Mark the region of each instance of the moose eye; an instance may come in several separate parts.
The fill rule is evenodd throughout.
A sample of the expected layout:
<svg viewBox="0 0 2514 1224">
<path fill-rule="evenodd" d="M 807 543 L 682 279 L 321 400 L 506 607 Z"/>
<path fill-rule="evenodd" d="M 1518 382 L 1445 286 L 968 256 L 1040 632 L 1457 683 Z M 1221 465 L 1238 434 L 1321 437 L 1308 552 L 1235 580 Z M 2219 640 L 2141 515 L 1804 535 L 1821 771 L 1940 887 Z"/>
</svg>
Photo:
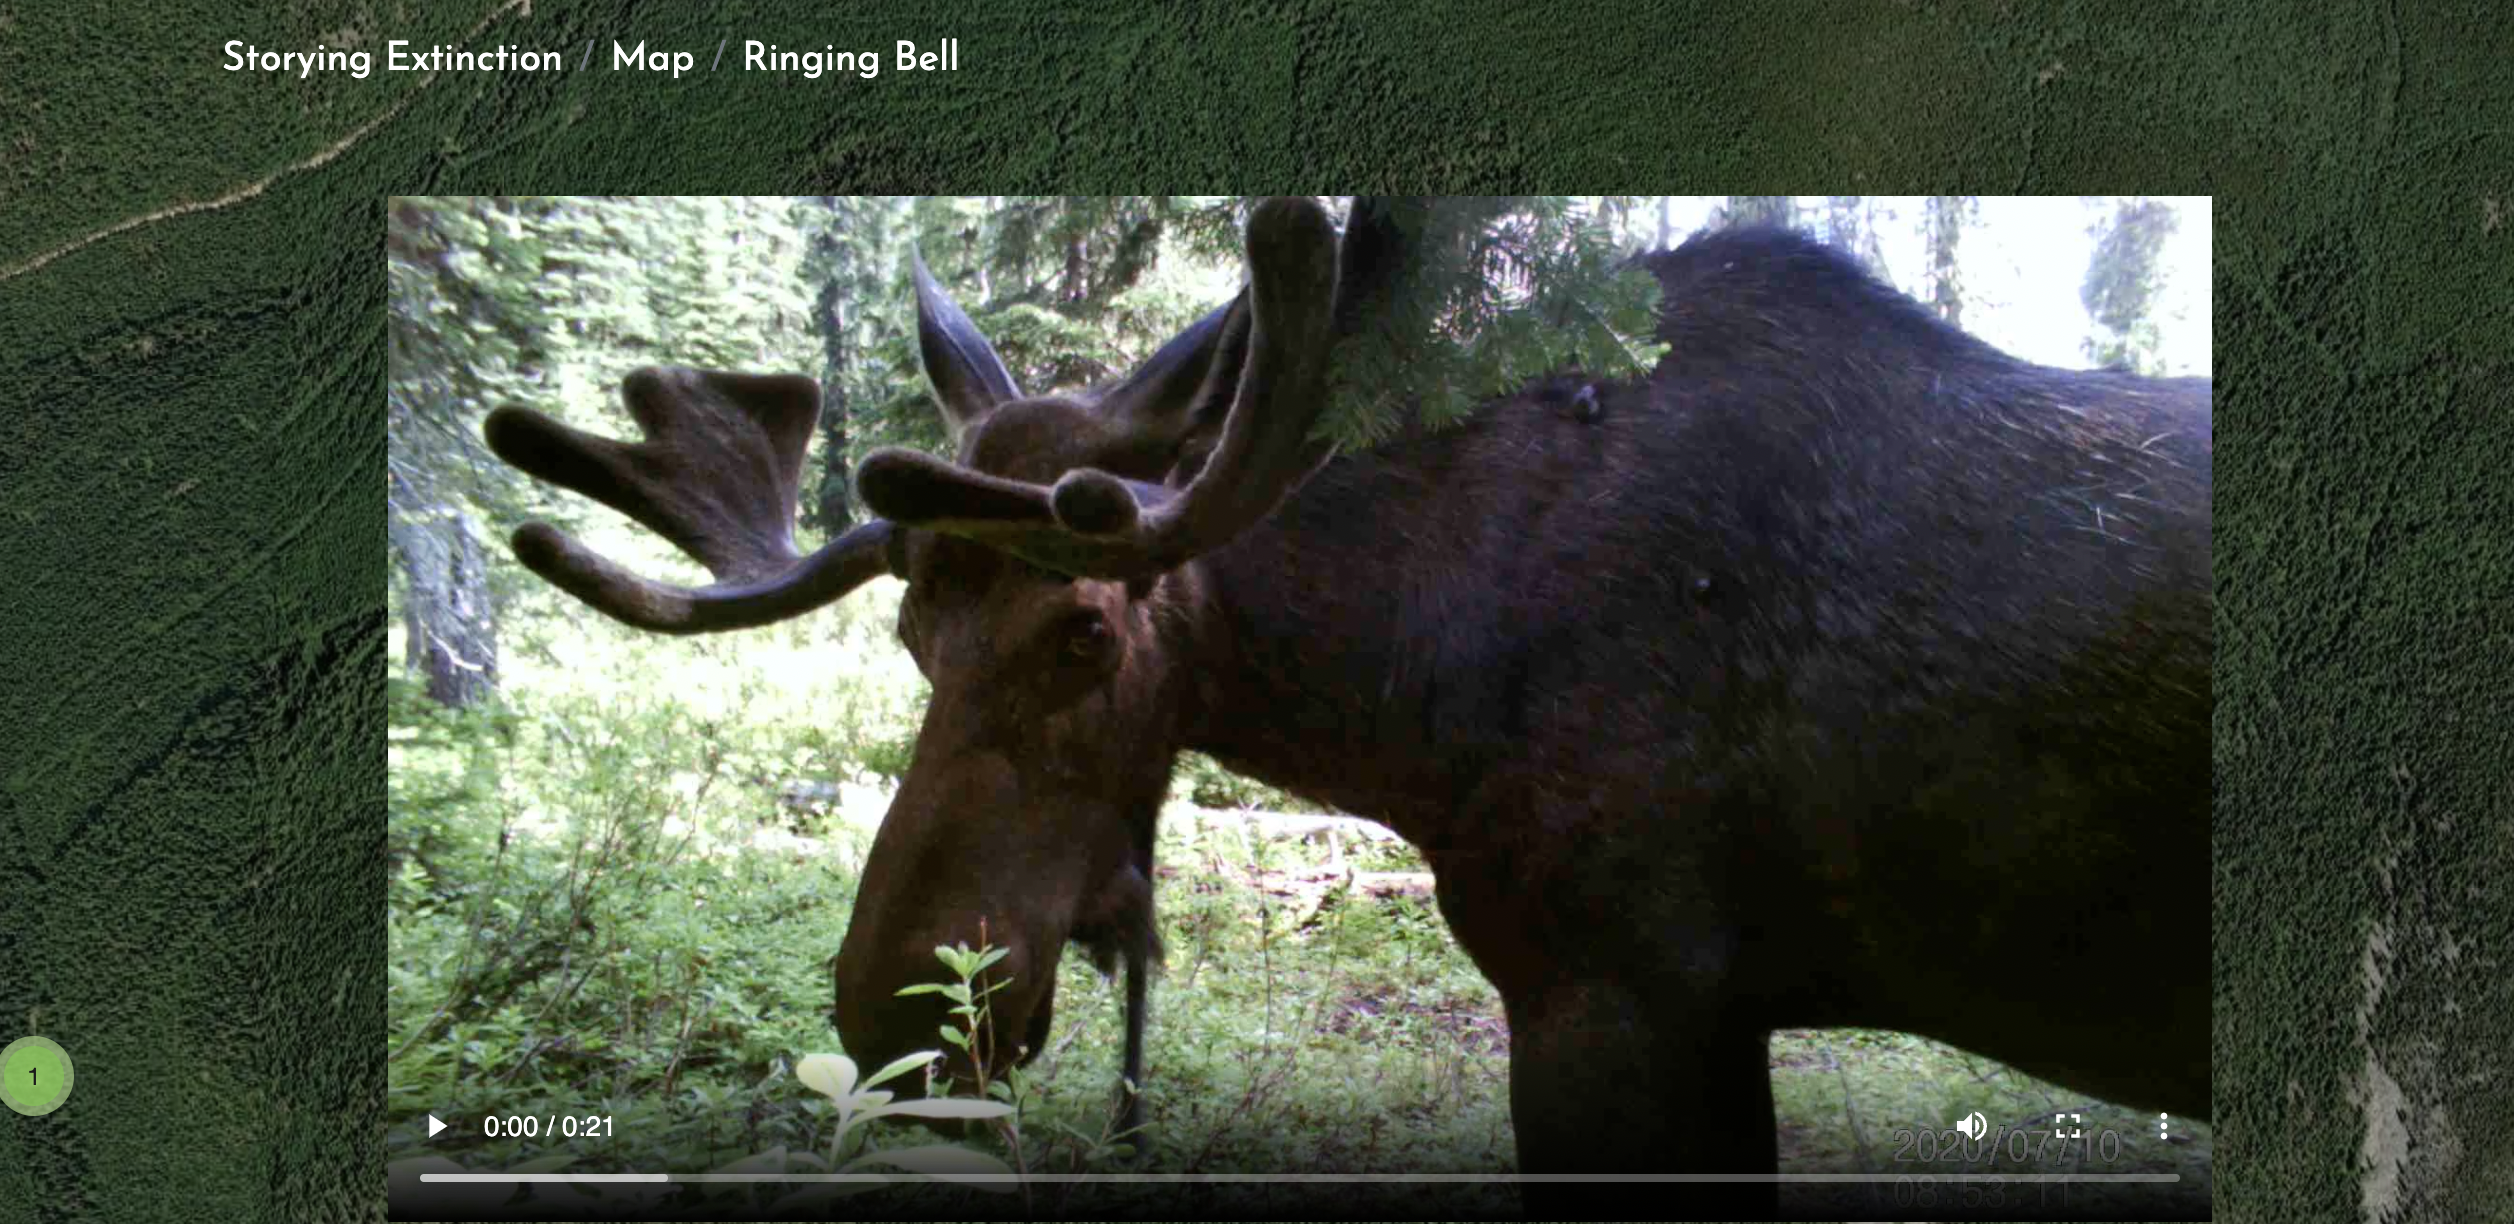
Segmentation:
<svg viewBox="0 0 2514 1224">
<path fill-rule="evenodd" d="M 1113 633 L 1104 616 L 1095 611 L 1083 611 L 1068 617 L 1064 627 L 1064 648 L 1067 654 L 1078 659 L 1095 660 L 1104 656 L 1113 642 Z"/>
</svg>

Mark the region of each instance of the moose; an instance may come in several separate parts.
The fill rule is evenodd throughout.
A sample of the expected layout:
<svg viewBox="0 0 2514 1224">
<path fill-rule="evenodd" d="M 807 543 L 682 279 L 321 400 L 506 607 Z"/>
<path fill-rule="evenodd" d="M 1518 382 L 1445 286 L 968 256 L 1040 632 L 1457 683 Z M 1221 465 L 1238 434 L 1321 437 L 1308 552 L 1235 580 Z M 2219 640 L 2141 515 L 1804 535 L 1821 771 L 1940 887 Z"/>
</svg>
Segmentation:
<svg viewBox="0 0 2514 1224">
<path fill-rule="evenodd" d="M 1358 241 L 1309 197 L 1252 208 L 1242 291 L 1105 388 L 1032 395 L 917 261 L 918 347 L 957 456 L 879 449 L 855 473 L 871 519 L 802 556 L 791 526 L 819 397 L 810 378 L 644 368 L 622 386 L 645 440 L 627 445 L 507 407 L 485 423 L 493 450 L 520 470 L 615 506 L 706 566 L 717 582 L 692 589 L 641 578 L 539 522 L 514 533 L 517 557 L 546 580 L 629 626 L 670 635 L 738 630 L 804 614 L 885 573 L 906 581 L 896 632 L 932 686 L 909 768 L 875 837 L 835 966 L 837 1032 L 857 1058 L 879 1062 L 930 1043 L 944 1004 L 899 989 L 940 976 L 938 943 L 1004 947 L 991 1021 L 1020 1057 L 1042 1048 L 1064 946 L 1126 971 L 1127 1073 L 1141 1075 L 1146 967 L 1159 955 L 1153 899 L 1155 821 L 1180 750 L 1392 828 L 1426 858 L 1443 918 L 1505 1004 L 1517 1159 L 1523 1173 L 1772 1173 L 1778 1164 L 1766 1041 L 1778 1027 L 1864 1026 L 1922 1033 L 2106 1100 L 2198 1118 L 2210 1114 L 2211 383 L 2031 365 L 1955 328 L 1816 241 L 1784 230 L 1724 229 L 1640 258 L 1659 283 L 1661 359 L 1640 379 L 1541 376 L 1457 423 L 1347 454 L 1312 435 L 1329 395 L 1329 356 L 1389 244 Z M 1722 1212 L 1772 1213 L 1770 1183 L 1697 1185 Z"/>
</svg>

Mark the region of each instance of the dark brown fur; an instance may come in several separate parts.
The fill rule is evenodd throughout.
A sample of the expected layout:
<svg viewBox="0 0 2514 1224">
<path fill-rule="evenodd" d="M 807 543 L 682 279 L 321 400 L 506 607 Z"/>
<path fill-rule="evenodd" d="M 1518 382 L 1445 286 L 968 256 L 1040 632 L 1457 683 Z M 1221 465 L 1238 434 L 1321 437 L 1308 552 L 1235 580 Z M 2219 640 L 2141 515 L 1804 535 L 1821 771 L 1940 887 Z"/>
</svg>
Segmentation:
<svg viewBox="0 0 2514 1224">
<path fill-rule="evenodd" d="M 1080 940 L 1105 967 L 1152 958 L 1152 830 L 1176 752 L 1192 748 L 1296 794 L 1385 822 L 1424 853 L 1451 928 L 1503 997 L 1512 1030 L 1512 1111 L 1527 1172 L 1770 1171 L 1776 1151 L 1763 1042 L 1775 1027 L 1865 1025 L 1929 1034 L 2107 1099 L 2199 1117 L 2209 1113 L 2210 385 L 2032 367 L 1955 331 L 1812 241 L 1778 232 L 1723 232 L 1653 256 L 1670 352 L 1644 380 L 1542 379 L 1455 428 L 1305 469 L 1281 446 L 1248 469 L 1288 474 L 1289 498 L 1221 545 L 1148 574 L 1041 534 L 1108 506 L 1043 492 L 1077 467 L 1105 470 L 1157 508 L 1224 428 L 1230 381 L 1289 293 L 1234 305 L 1099 407 L 1086 399 L 962 403 L 961 468 L 874 458 L 861 481 L 907 588 L 899 634 L 934 687 L 912 765 L 876 840 L 839 960 L 838 1026 L 849 1050 L 870 1063 L 931 1042 L 941 1005 L 893 993 L 939 973 L 934 945 L 985 937 L 1009 949 L 996 1024 L 1039 1044 L 1059 948 Z M 1701 1187 L 1688 1203 L 1755 1216 L 1772 1210 L 1771 1186 Z M 1252 271 L 1272 259 L 1252 223 Z"/>
</svg>

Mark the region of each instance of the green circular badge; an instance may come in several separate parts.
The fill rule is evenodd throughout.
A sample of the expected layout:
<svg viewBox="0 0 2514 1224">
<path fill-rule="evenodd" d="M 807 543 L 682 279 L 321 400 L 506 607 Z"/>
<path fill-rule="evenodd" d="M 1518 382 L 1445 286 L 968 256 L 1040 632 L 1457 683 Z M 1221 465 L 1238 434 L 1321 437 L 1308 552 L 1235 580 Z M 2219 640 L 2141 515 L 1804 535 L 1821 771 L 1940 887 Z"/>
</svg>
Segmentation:
<svg viewBox="0 0 2514 1224">
<path fill-rule="evenodd" d="M 0 1100 L 22 1115 L 37 1116 L 51 1113 L 63 1104 L 73 1085 L 72 1059 L 59 1044 L 40 1035 L 20 1038 L 0 1051 Z"/>
</svg>

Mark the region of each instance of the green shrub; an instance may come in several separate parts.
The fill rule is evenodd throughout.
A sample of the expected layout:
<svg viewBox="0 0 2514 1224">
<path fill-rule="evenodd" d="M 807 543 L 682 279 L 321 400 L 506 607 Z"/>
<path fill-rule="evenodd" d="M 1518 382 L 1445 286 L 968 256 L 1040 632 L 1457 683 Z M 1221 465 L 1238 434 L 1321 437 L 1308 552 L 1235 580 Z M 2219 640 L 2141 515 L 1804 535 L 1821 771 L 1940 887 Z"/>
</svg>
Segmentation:
<svg viewBox="0 0 2514 1224">
<path fill-rule="evenodd" d="M 1199 806 L 1211 808 L 1242 808 L 1288 812 L 1303 811 L 1313 807 L 1276 788 L 1231 772 L 1212 759 L 1200 753 L 1186 752 L 1180 754 L 1174 769 L 1171 794 L 1186 798 Z"/>
</svg>

